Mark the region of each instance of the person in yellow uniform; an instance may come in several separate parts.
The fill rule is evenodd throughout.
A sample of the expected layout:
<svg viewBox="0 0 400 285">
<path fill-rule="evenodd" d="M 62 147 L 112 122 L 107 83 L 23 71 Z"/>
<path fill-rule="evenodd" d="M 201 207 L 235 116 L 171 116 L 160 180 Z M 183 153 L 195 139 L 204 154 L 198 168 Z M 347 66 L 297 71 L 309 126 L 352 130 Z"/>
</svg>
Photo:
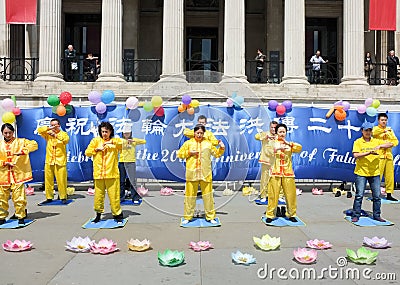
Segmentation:
<svg viewBox="0 0 400 285">
<path fill-rule="evenodd" d="M 184 143 L 177 153 L 178 157 L 186 160 L 186 181 L 184 205 L 184 220 L 181 224 L 187 224 L 193 217 L 195 209 L 198 186 L 200 185 L 205 210 L 206 220 L 214 224 L 218 223 L 215 219 L 216 215 L 212 190 L 212 169 L 211 156 L 218 158 L 224 153 L 225 147 L 222 141 L 218 142 L 219 147 L 217 148 L 208 140 L 203 137 L 207 129 L 202 125 L 197 125 L 194 129 L 194 137 Z"/>
<path fill-rule="evenodd" d="M 384 176 L 385 181 L 385 190 L 387 194 L 387 200 L 396 201 L 398 200 L 392 196 L 394 189 L 395 182 L 394 181 L 394 164 L 393 159 L 392 148 L 398 146 L 398 140 L 394 132 L 391 128 L 387 126 L 388 118 L 387 114 L 381 112 L 378 116 L 378 126 L 374 126 L 372 133 L 372 137 L 380 139 L 391 144 L 391 148 L 383 148 L 379 150 L 380 156 L 380 182 Z"/>
<path fill-rule="evenodd" d="M 367 181 L 368 181 L 372 192 L 373 210 L 373 219 L 382 222 L 386 222 L 381 216 L 380 182 L 380 157 L 380 150 L 390 148 L 393 144 L 376 138 L 372 137 L 373 124 L 365 121 L 361 127 L 362 133 L 362 137 L 354 141 L 353 146 L 353 155 L 356 160 L 356 164 L 354 172 L 356 176 L 355 180 L 356 192 L 353 204 L 352 218 L 352 222 L 358 222 L 361 214 L 361 207 Z"/>
<path fill-rule="evenodd" d="M 68 134 L 60 129 L 60 122 L 57 118 L 50 121 L 50 126 L 43 126 L 38 128 L 38 132 L 47 142 L 46 146 L 45 171 L 45 186 L 46 200 L 40 203 L 45 204 L 52 202 L 54 195 L 54 176 L 55 176 L 59 193 L 59 197 L 64 205 L 67 203 L 67 157 L 66 146 L 69 142 L 69 138 Z"/>
<path fill-rule="evenodd" d="M 38 145 L 36 141 L 14 137 L 14 128 L 10 123 L 6 123 L 1 126 L 1 131 L 4 138 L 0 143 L 0 224 L 4 224 L 8 214 L 9 204 L 8 202 L 10 195 L 14 204 L 15 211 L 15 215 L 18 219 L 18 224 L 25 224 L 26 210 L 27 201 L 24 186 L 25 183 L 33 179 L 29 155 L 29 153 L 38 149 Z"/>
<path fill-rule="evenodd" d="M 219 145 L 219 141 L 214 135 L 211 131 L 206 130 L 204 134 L 204 139 L 208 140 L 215 146 Z M 204 115 L 200 115 L 198 118 L 198 125 L 203 125 L 205 128 L 207 124 L 207 119 Z M 193 138 L 194 136 L 194 130 L 188 129 L 188 128 L 184 130 L 184 135 L 189 138 Z"/>
<path fill-rule="evenodd" d="M 295 177 L 292 165 L 292 153 L 297 153 L 301 151 L 302 147 L 300 144 L 286 141 L 287 127 L 285 124 L 278 124 L 276 127 L 277 138 L 274 143 L 275 160 L 270 170 L 270 180 L 268 184 L 268 203 L 266 215 L 266 222 L 270 224 L 275 216 L 275 211 L 278 205 L 279 193 L 282 187 L 286 201 L 287 207 L 286 215 L 291 222 L 297 222 L 296 216 L 297 204 Z"/>
<path fill-rule="evenodd" d="M 122 150 L 120 154 L 118 166 L 120 175 L 120 202 L 125 201 L 125 182 L 128 174 L 129 186 L 130 184 L 131 197 L 133 204 L 140 204 L 141 197 L 136 191 L 136 146 L 147 143 L 145 139 L 132 138 L 132 125 L 126 123 L 123 127 Z"/>
<path fill-rule="evenodd" d="M 261 165 L 260 193 L 260 202 L 265 203 L 268 192 L 268 187 L 267 187 L 270 177 L 269 173 L 271 166 L 274 162 L 274 158 L 275 158 L 274 154 L 273 143 L 276 139 L 276 135 L 275 128 L 278 123 L 275 120 L 270 122 L 269 132 L 260 132 L 255 135 L 255 139 L 261 141 L 261 152 L 259 162 Z"/>
<path fill-rule="evenodd" d="M 118 155 L 122 148 L 122 140 L 119 138 L 114 138 L 114 127 L 108 122 L 103 122 L 98 126 L 99 137 L 93 138 L 89 144 L 84 154 L 89 157 L 93 157 L 93 173 L 95 193 L 94 198 L 94 209 L 96 213 L 96 217 L 92 222 L 96 223 L 100 221 L 101 215 L 104 211 L 104 206 L 105 190 L 107 189 L 108 196 L 110 201 L 111 211 L 114 218 L 117 222 L 122 222 L 123 218 L 123 214 L 120 204 L 120 193 L 119 180 L 118 159 Z"/>
</svg>

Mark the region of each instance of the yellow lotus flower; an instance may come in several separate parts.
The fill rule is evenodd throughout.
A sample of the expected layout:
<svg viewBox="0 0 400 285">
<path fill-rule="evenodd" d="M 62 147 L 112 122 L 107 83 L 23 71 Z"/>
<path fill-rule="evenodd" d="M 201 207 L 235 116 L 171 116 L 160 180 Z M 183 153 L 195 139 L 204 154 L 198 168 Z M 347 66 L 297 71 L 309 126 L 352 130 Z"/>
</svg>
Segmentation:
<svg viewBox="0 0 400 285">
<path fill-rule="evenodd" d="M 257 237 L 253 237 L 253 240 L 256 245 L 261 249 L 266 251 L 278 249 L 281 243 L 280 241 L 280 237 L 276 238 L 277 237 L 272 237 L 267 234 L 263 236 L 262 235 L 261 239 Z"/>
<path fill-rule="evenodd" d="M 142 241 L 137 240 L 139 239 L 132 239 L 132 238 L 127 242 L 128 244 L 128 248 L 133 251 L 144 251 L 149 249 L 151 244 L 149 240 L 145 239 Z"/>
</svg>

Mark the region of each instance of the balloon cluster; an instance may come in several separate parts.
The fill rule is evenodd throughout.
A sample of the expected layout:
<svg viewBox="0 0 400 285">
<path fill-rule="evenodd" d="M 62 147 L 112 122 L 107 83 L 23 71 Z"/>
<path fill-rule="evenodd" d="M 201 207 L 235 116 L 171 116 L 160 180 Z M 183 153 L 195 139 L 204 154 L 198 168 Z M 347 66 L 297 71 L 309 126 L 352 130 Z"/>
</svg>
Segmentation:
<svg viewBox="0 0 400 285">
<path fill-rule="evenodd" d="M 357 110 L 359 114 L 364 114 L 365 112 L 368 116 L 372 117 L 376 116 L 377 112 L 378 112 L 377 109 L 380 105 L 380 101 L 376 99 L 375 100 L 371 98 L 367 98 L 365 101 L 364 105 L 359 105 L 357 108 Z"/>
<path fill-rule="evenodd" d="M 47 102 L 51 107 L 52 105 L 52 111 L 53 113 L 58 115 L 59 116 L 63 116 L 72 112 L 72 106 L 68 104 L 72 101 L 72 96 L 70 92 L 64 91 L 59 96 L 55 95 L 51 95 L 47 98 Z"/>
<path fill-rule="evenodd" d="M 195 108 L 198 108 L 200 104 L 198 100 L 190 98 L 192 97 L 186 94 L 182 96 L 182 102 L 178 107 L 178 112 L 181 113 L 185 111 L 190 115 L 193 115 L 195 111 Z"/>
<path fill-rule="evenodd" d="M 282 116 L 287 112 L 290 112 L 292 108 L 292 102 L 289 100 L 283 101 L 281 104 L 279 103 L 275 100 L 270 100 L 268 103 L 268 108 L 273 111 L 276 111 L 277 115 Z"/>
<path fill-rule="evenodd" d="M 244 98 L 242 96 L 238 96 L 236 92 L 233 92 L 231 98 L 228 98 L 226 101 L 226 103 L 228 107 L 232 107 L 241 108 L 241 107 L 244 102 Z"/>
<path fill-rule="evenodd" d="M 3 108 L 6 112 L 3 114 L 2 119 L 3 123 L 9 123 L 11 124 L 15 122 L 17 116 L 21 114 L 21 111 L 19 107 L 18 108 L 16 102 L 16 98 L 14 95 L 10 97 L 12 98 L 7 98 L 2 100 L 1 104 Z"/>
<path fill-rule="evenodd" d="M 92 103 L 96 105 L 95 109 L 98 114 L 103 114 L 107 111 L 107 107 L 106 104 L 110 104 L 115 99 L 115 95 L 113 91 L 111 90 L 105 90 L 101 93 L 97 91 L 90 91 L 88 95 L 88 100 Z"/>
<path fill-rule="evenodd" d="M 339 121 L 343 121 L 346 119 L 347 115 L 346 110 L 347 112 L 350 108 L 350 103 L 346 101 L 337 101 L 329 111 L 327 112 L 326 117 L 327 119 L 331 117 L 332 114 L 334 114 L 335 119 Z"/>
</svg>

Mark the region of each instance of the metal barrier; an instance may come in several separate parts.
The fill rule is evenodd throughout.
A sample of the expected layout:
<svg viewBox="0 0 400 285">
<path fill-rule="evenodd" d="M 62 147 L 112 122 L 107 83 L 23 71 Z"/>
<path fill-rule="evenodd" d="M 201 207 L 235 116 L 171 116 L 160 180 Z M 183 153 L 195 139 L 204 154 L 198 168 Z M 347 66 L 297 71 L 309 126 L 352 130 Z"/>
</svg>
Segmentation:
<svg viewBox="0 0 400 285">
<path fill-rule="evenodd" d="M 128 82 L 157 82 L 160 78 L 161 73 L 162 69 L 162 59 L 127 59 L 123 58 L 123 67 L 125 80 Z"/>
<path fill-rule="evenodd" d="M 246 60 L 245 70 L 248 82 L 253 83 L 273 83 L 277 84 L 281 83 L 283 75 L 284 67 L 284 61 L 264 61 L 263 69 L 260 80 L 257 79 L 256 70 L 257 72 L 257 60 Z"/>
<path fill-rule="evenodd" d="M 38 70 L 38 64 L 39 58 L 8 58 L 4 57 L 0 59 L 0 79 L 6 81 L 31 81 L 35 80 Z"/>
</svg>

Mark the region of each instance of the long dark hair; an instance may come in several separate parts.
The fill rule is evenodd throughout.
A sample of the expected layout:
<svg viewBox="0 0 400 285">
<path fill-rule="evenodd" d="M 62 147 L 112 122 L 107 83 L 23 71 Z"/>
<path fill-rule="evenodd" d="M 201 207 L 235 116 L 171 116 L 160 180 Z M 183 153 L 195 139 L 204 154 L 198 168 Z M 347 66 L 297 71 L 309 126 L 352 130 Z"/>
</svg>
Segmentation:
<svg viewBox="0 0 400 285">
<path fill-rule="evenodd" d="M 101 130 L 102 128 L 106 128 L 106 129 L 111 131 L 110 138 L 113 138 L 114 136 L 114 129 L 112 125 L 108 122 L 100 122 L 102 123 L 98 126 L 98 130 L 100 137 L 102 137 Z"/>
</svg>

